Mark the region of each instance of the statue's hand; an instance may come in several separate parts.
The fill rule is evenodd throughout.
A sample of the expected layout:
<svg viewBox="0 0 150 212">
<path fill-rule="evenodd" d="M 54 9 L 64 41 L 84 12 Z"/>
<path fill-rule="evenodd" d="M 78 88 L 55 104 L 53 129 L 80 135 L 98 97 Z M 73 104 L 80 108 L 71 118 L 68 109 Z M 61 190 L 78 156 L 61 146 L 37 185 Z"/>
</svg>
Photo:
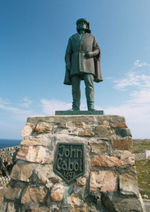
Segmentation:
<svg viewBox="0 0 150 212">
<path fill-rule="evenodd" d="M 90 58 L 95 57 L 100 53 L 99 49 L 95 49 L 94 51 L 88 51 L 85 53 L 85 57 Z"/>
<path fill-rule="evenodd" d="M 93 56 L 93 52 L 86 52 L 85 55 L 86 58 L 92 58 Z"/>
</svg>

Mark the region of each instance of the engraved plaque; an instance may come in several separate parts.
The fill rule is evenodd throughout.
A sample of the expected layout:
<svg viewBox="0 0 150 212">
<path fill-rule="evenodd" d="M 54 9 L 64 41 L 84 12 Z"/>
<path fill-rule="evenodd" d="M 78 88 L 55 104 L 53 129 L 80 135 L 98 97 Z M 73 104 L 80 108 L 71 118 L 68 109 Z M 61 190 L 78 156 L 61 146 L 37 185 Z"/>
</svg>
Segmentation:
<svg viewBox="0 0 150 212">
<path fill-rule="evenodd" d="M 71 182 L 78 177 L 83 175 L 84 173 L 84 145 L 80 143 L 58 143 L 55 151 L 55 155 L 54 164 L 53 168 L 55 173 L 63 179 L 66 183 L 70 183 Z"/>
</svg>

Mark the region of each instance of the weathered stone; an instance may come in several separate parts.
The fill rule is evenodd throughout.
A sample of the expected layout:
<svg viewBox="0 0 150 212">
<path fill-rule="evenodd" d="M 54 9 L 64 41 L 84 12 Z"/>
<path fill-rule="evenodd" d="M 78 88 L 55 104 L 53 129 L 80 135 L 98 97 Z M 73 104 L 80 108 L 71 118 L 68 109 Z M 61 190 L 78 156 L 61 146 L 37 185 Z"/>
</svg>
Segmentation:
<svg viewBox="0 0 150 212">
<path fill-rule="evenodd" d="M 140 212 L 144 212 L 140 199 L 136 198 L 126 198 L 123 196 L 119 196 L 112 193 L 102 193 L 102 203 L 105 208 L 106 209 L 110 212 L 126 212 L 133 211 Z"/>
<path fill-rule="evenodd" d="M 76 136 L 78 136 L 79 132 L 79 129 L 71 128 L 68 130 L 69 131 L 64 133 L 63 131 L 63 134 L 65 134 L 69 132 L 69 135 Z"/>
<path fill-rule="evenodd" d="M 90 115 L 84 116 L 86 115 L 82 115 L 66 116 L 58 115 L 56 116 L 44 116 L 34 117 L 30 117 L 27 119 L 27 123 L 29 123 L 35 125 L 40 121 L 43 122 L 53 123 L 54 125 L 61 122 L 65 122 L 80 121 L 84 123 L 90 123 L 91 126 L 96 126 L 94 125 L 98 123 L 102 124 L 104 120 L 108 121 L 111 125 L 116 125 L 117 123 L 124 122 L 125 120 L 125 118 L 121 116 L 113 115 Z"/>
<path fill-rule="evenodd" d="M 32 208 L 26 209 L 26 212 L 50 212 L 50 209 L 47 207 L 39 207 L 37 208 Z"/>
<path fill-rule="evenodd" d="M 2 187 L 0 187 L 0 207 L 4 199 L 4 188 Z"/>
<path fill-rule="evenodd" d="M 124 165 L 135 165 L 135 155 L 130 152 L 131 151 L 123 150 L 115 150 L 114 152 L 114 156 L 118 157 L 122 162 L 123 160 Z"/>
<path fill-rule="evenodd" d="M 36 166 L 36 167 L 34 171 L 34 175 L 36 176 L 36 182 L 40 184 L 46 185 L 47 187 L 51 185 L 49 184 L 53 184 L 62 182 L 62 179 L 53 172 L 53 165 L 47 164 L 44 165 L 40 166 L 42 165 Z M 34 179 L 34 176 L 33 177 Z"/>
<path fill-rule="evenodd" d="M 130 137 L 125 137 L 124 139 L 116 140 L 113 139 L 112 142 L 112 146 L 114 149 L 121 150 L 127 150 L 131 152 L 132 152 L 132 138 Z"/>
<path fill-rule="evenodd" d="M 47 192 L 45 188 L 41 187 L 32 187 L 28 186 L 24 193 L 23 193 L 21 201 L 22 204 L 26 204 L 37 203 L 44 203 L 46 195 L 47 195 Z"/>
<path fill-rule="evenodd" d="M 61 121 L 63 122 L 58 122 L 57 125 L 58 128 L 67 129 L 68 127 L 67 126 L 67 122 L 65 122 Z"/>
<path fill-rule="evenodd" d="M 88 211 L 87 206 L 87 204 L 83 204 L 85 205 L 79 207 L 75 206 L 73 209 L 72 208 L 70 212 L 87 212 Z"/>
<path fill-rule="evenodd" d="M 50 154 L 47 148 L 40 146 L 22 146 L 17 154 L 17 159 L 19 159 L 31 162 L 43 163 L 47 163 L 50 162 Z"/>
<path fill-rule="evenodd" d="M 39 142 L 36 140 L 22 140 L 20 144 L 24 146 L 34 146 L 39 145 Z"/>
<path fill-rule="evenodd" d="M 32 134 L 34 130 L 34 125 L 29 123 L 27 123 L 24 127 L 21 132 L 21 137 L 24 137 L 32 135 Z"/>
<path fill-rule="evenodd" d="M 116 156 L 100 155 L 94 155 L 92 159 L 92 162 L 91 163 L 93 167 L 118 167 L 128 165 L 134 165 L 134 157 L 130 152 L 126 151 L 119 152 L 118 150 L 118 154 L 114 155 Z"/>
<path fill-rule="evenodd" d="M 32 174 L 33 165 L 31 164 L 18 164 L 14 165 L 14 166 L 11 173 L 11 178 L 15 180 L 26 181 L 24 182 L 29 182 L 29 180 Z"/>
<path fill-rule="evenodd" d="M 103 125 L 109 127 L 110 125 L 108 121 L 106 120 L 104 120 L 103 123 Z"/>
<path fill-rule="evenodd" d="M 52 127 L 50 123 L 42 122 L 38 122 L 38 123 L 35 128 L 35 132 L 38 134 L 45 133 L 49 133 L 52 129 Z"/>
<path fill-rule="evenodd" d="M 63 212 L 61 211 L 68 212 L 89 212 L 87 211 L 92 212 L 97 212 L 95 211 L 90 210 L 87 208 L 87 204 L 86 203 L 82 206 L 75 206 L 77 205 L 72 206 L 66 205 L 67 206 L 62 206 L 60 211 L 56 211 L 59 212 Z"/>
<path fill-rule="evenodd" d="M 49 190 L 53 187 L 53 183 L 50 181 L 48 181 L 46 185 L 46 186 Z"/>
<path fill-rule="evenodd" d="M 116 130 L 116 134 L 122 137 L 131 136 L 132 138 L 132 136 L 131 132 L 129 128 L 117 128 Z"/>
<path fill-rule="evenodd" d="M 0 203 L 0 212 L 6 212 L 7 210 L 7 202 L 5 201 L 3 201 L 1 205 Z M 11 211 L 10 210 L 10 212 L 11 212 Z"/>
<path fill-rule="evenodd" d="M 100 126 L 96 126 L 95 130 L 95 134 L 100 137 L 106 137 L 110 134 L 109 129 L 108 127 L 103 125 L 98 125 Z"/>
<path fill-rule="evenodd" d="M 84 177 L 79 177 L 77 180 L 77 184 L 80 186 L 85 186 L 86 184 L 86 178 Z"/>
<path fill-rule="evenodd" d="M 48 147 L 50 146 L 52 141 L 53 141 L 54 137 L 54 135 L 50 134 L 46 135 L 48 134 L 39 134 L 39 135 L 32 137 L 27 138 L 29 139 L 24 139 L 21 143 L 22 146 L 41 146 Z"/>
<path fill-rule="evenodd" d="M 69 197 L 68 200 L 69 205 L 70 204 L 72 208 L 76 208 L 74 207 L 79 206 L 77 207 L 81 206 L 82 202 L 82 201 L 79 197 L 75 196 L 74 197 L 73 195 Z"/>
<path fill-rule="evenodd" d="M 63 185 L 59 184 L 55 184 L 51 191 L 51 197 L 52 201 L 59 202 L 61 202 L 63 200 L 64 196 L 65 189 Z"/>
<path fill-rule="evenodd" d="M 116 185 L 117 176 L 115 172 L 111 171 L 100 171 L 98 172 L 91 172 L 90 175 L 90 192 L 94 192 L 99 191 L 103 192 L 110 191 L 116 191 L 117 189 L 117 183 Z"/>
<path fill-rule="evenodd" d="M 94 135 L 93 134 L 93 133 L 91 129 L 89 128 L 85 129 L 84 129 L 80 131 L 79 131 L 78 135 L 81 136 L 89 137 Z"/>
<path fill-rule="evenodd" d="M 50 182 L 48 181 L 47 173 L 38 172 L 38 173 L 36 172 L 36 170 L 35 170 L 34 174 L 37 174 L 36 177 L 38 178 L 36 179 L 38 183 L 45 185 L 48 184 Z M 33 176 L 34 177 L 34 176 Z M 35 179 L 34 180 L 35 180 Z M 38 179 L 38 180 L 37 180 Z"/>
<path fill-rule="evenodd" d="M 5 192 L 4 195 L 6 199 L 13 201 L 16 199 L 19 199 L 21 192 L 22 189 L 18 187 L 14 187 L 16 188 L 10 186 L 9 184 L 9 186 L 5 188 Z"/>
<path fill-rule="evenodd" d="M 127 126 L 125 122 L 121 122 L 117 123 L 114 127 L 115 128 L 127 128 Z"/>
<path fill-rule="evenodd" d="M 7 211 L 10 212 L 16 212 L 16 210 L 13 202 L 9 202 L 7 206 Z"/>
<path fill-rule="evenodd" d="M 71 120 L 68 120 L 66 123 L 66 128 L 70 129 L 75 128 L 75 124 L 76 120 L 75 122 Z"/>
<path fill-rule="evenodd" d="M 91 152 L 94 153 L 100 154 L 105 153 L 108 151 L 108 144 L 106 143 L 94 143 L 92 144 L 91 145 Z"/>
<path fill-rule="evenodd" d="M 86 202 L 81 209 L 80 208 L 79 212 L 87 212 L 88 211 Z"/>
<path fill-rule="evenodd" d="M 130 173 L 126 173 L 119 176 L 119 187 L 121 194 L 126 195 L 134 195 L 138 196 L 139 192 L 138 186 L 137 179 L 135 175 L 136 174 Z"/>
<path fill-rule="evenodd" d="M 92 166 L 107 167 L 123 166 L 124 165 L 123 162 L 116 157 L 112 156 L 111 157 L 107 155 L 95 155 L 94 157 L 93 155 L 92 162 Z"/>
<path fill-rule="evenodd" d="M 83 122 L 79 121 L 74 121 L 73 124 L 77 127 L 82 128 L 84 126 Z"/>
<path fill-rule="evenodd" d="M 28 119 L 27 125 L 32 126 L 34 131 L 27 134 L 21 144 L 20 149 L 17 154 L 17 160 L 15 165 L 11 174 L 11 180 L 7 188 L 2 205 L 4 210 L 0 211 L 7 211 L 7 204 L 11 202 L 14 203 L 10 207 L 18 207 L 16 211 L 44 212 L 55 211 L 59 212 L 63 211 L 68 212 L 89 212 L 104 211 L 103 206 L 107 207 L 107 211 L 122 212 L 130 199 L 141 206 L 141 200 L 139 200 L 139 193 L 136 186 L 135 170 L 133 170 L 134 161 L 134 157 L 131 153 L 131 145 L 132 141 L 130 137 L 127 137 L 129 130 L 126 125 L 124 118 L 119 116 L 95 115 L 75 115 L 73 116 L 66 116 L 33 117 Z M 53 163 L 55 156 L 55 148 L 58 143 L 83 143 L 84 147 L 84 160 L 85 172 L 79 177 L 71 183 L 67 183 L 54 173 L 54 168 Z M 103 204 L 102 206 L 101 197 L 104 193 L 108 195 L 112 192 L 115 203 L 109 198 L 103 198 Z M 129 202 L 128 211 L 133 210 L 132 204 Z M 62 172 L 65 173 L 67 167 L 63 166 Z M 73 167 L 68 166 L 71 175 Z M 122 204 L 123 199 L 127 201 Z M 66 161 L 68 160 L 66 152 Z M 60 154 L 63 152 L 61 148 Z M 120 136 L 125 137 L 120 139 Z M 77 158 L 72 158 L 76 161 Z"/>
</svg>

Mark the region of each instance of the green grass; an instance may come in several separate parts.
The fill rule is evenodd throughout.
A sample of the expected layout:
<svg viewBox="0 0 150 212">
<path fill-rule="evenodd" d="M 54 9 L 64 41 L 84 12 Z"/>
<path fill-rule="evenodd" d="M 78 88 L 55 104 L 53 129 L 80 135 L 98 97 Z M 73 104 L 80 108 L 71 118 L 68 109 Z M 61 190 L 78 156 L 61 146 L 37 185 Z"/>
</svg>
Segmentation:
<svg viewBox="0 0 150 212">
<path fill-rule="evenodd" d="M 136 161 L 136 167 L 138 180 L 139 188 L 141 194 L 144 199 L 146 197 L 143 195 L 146 195 L 148 196 L 148 199 L 150 199 L 150 160 L 143 160 L 141 161 Z"/>
<path fill-rule="evenodd" d="M 138 145 L 133 143 L 133 152 L 136 153 L 142 153 L 146 151 L 144 150 L 150 150 L 150 144 L 138 144 Z"/>
</svg>

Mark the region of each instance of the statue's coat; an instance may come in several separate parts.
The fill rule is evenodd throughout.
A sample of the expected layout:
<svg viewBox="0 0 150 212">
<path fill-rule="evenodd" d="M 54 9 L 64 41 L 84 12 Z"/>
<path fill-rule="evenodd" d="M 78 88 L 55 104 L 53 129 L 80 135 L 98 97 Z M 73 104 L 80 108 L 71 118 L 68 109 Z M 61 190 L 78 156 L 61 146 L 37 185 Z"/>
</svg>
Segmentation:
<svg viewBox="0 0 150 212">
<path fill-rule="evenodd" d="M 78 32 L 70 37 L 68 43 L 65 56 L 66 66 L 66 72 L 64 82 L 64 84 L 71 85 L 71 77 L 74 75 L 76 75 L 84 73 L 90 73 L 94 75 L 94 81 L 97 82 L 103 81 L 101 72 L 100 57 L 100 48 L 95 38 L 92 34 L 88 33 L 85 33 L 81 40 Z M 97 49 L 99 49 L 99 54 L 95 57 L 89 58 L 85 57 L 85 53 L 88 52 L 92 52 Z"/>
</svg>

